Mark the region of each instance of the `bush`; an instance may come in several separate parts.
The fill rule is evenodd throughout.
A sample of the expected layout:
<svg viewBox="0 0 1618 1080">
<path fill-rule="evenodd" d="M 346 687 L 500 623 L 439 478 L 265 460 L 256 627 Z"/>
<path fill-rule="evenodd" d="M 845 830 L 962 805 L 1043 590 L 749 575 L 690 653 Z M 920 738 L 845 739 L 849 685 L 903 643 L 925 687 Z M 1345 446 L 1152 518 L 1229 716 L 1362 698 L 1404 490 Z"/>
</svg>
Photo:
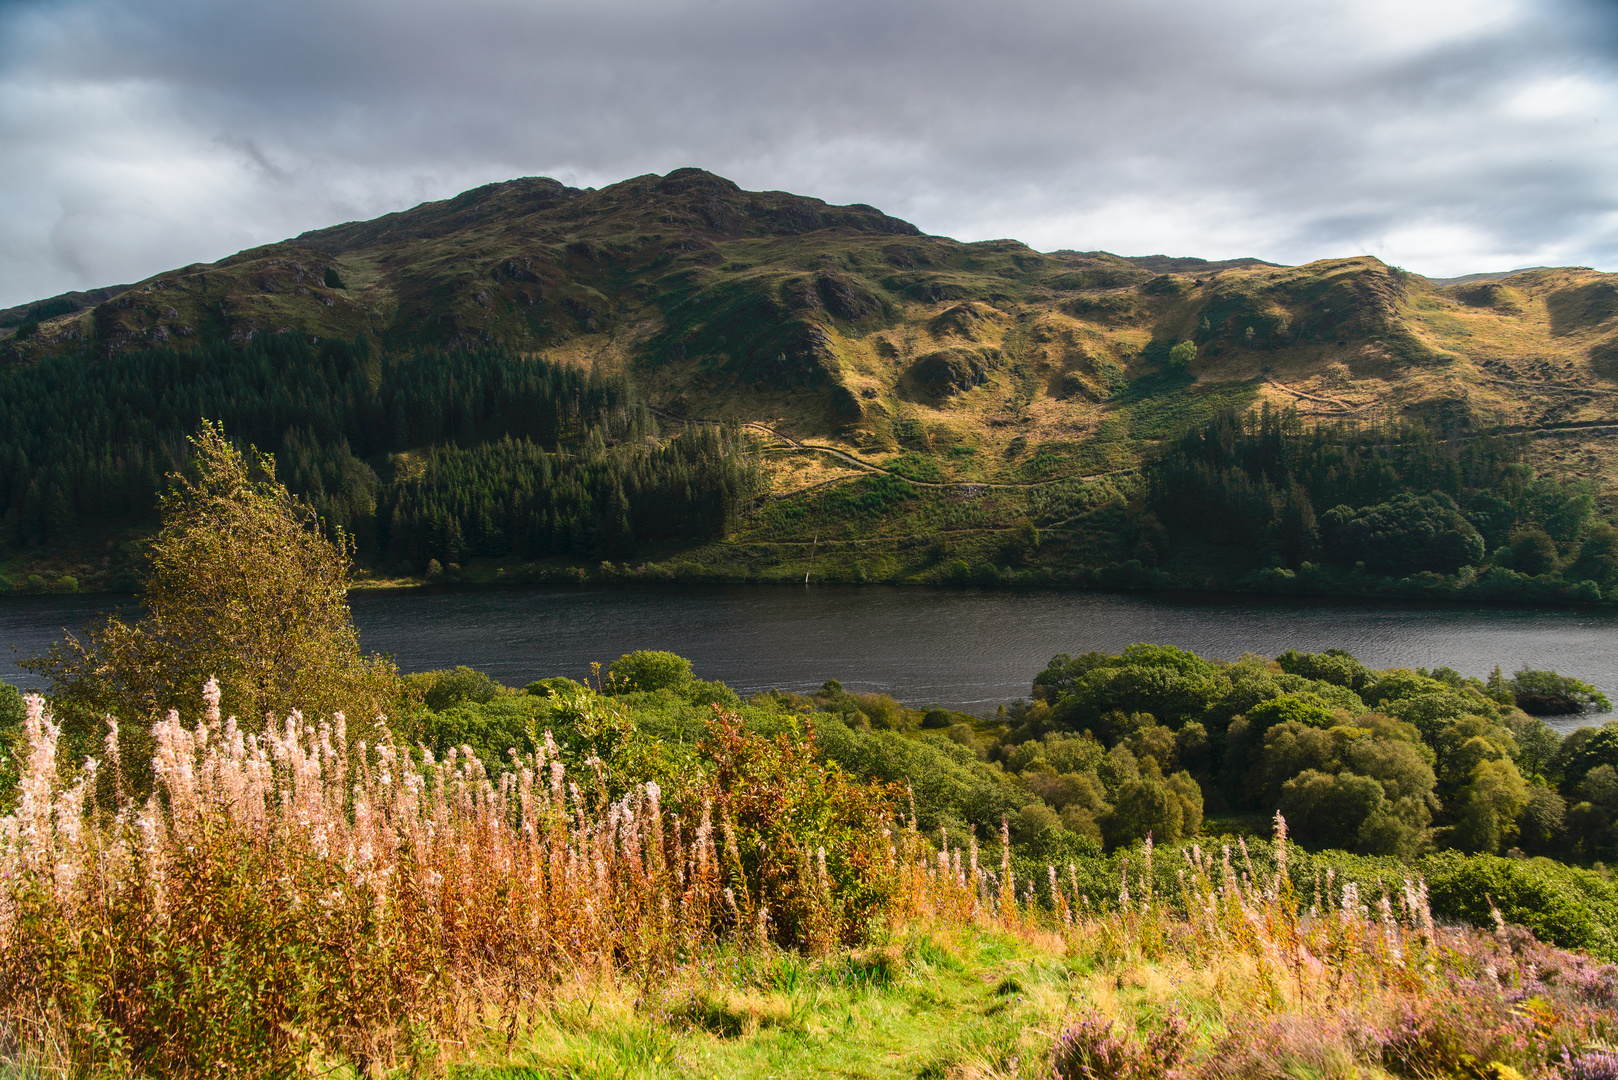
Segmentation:
<svg viewBox="0 0 1618 1080">
<path fill-rule="evenodd" d="M 899 881 L 884 870 L 889 864 L 888 841 L 879 823 L 892 819 L 894 790 L 886 785 L 857 783 L 838 766 L 817 764 L 813 739 L 788 732 L 771 739 L 748 733 L 738 715 L 717 710 L 710 735 L 699 748 L 699 755 L 713 766 L 702 796 L 718 821 L 723 839 L 723 861 L 735 889 L 738 907 L 749 915 L 767 909 L 769 936 L 780 944 L 816 949 L 859 942 L 896 897 Z"/>
<path fill-rule="evenodd" d="M 1610 960 L 1618 958 L 1618 888 L 1593 872 L 1565 866 L 1546 859 L 1518 860 L 1486 855 L 1469 856 L 1448 852 L 1424 858 L 1417 866 L 1428 882 L 1434 915 L 1480 926 L 1492 925 L 1491 902 L 1507 922 L 1527 927 L 1541 939 L 1564 947 L 1583 949 Z"/>
<path fill-rule="evenodd" d="M 1508 685 L 1518 708 L 1532 715 L 1562 715 L 1579 713 L 1587 709 L 1603 713 L 1612 711 L 1612 705 L 1603 693 L 1588 684 L 1576 679 L 1559 675 L 1553 671 L 1524 670 L 1517 671 Z"/>
<path fill-rule="evenodd" d="M 656 650 L 638 650 L 623 655 L 609 666 L 610 685 L 613 692 L 650 691 L 667 688 L 674 689 L 688 684 L 693 679 L 693 669 L 690 661 L 671 652 Z"/>
<path fill-rule="evenodd" d="M 19 772 L 19 763 L 23 761 L 26 744 L 24 725 L 25 712 L 22 693 L 12 686 L 0 681 L 0 813 L 9 813 L 12 809 Z"/>
<path fill-rule="evenodd" d="M 454 668 L 410 674 L 404 677 L 405 685 L 413 692 L 419 695 L 426 706 L 433 711 L 441 711 L 463 703 L 483 704 L 513 692 L 484 673 L 463 665 Z"/>
<path fill-rule="evenodd" d="M 456 701 L 422 719 L 419 740 L 441 757 L 453 749 L 467 746 L 491 773 L 511 768 L 510 750 L 521 755 L 533 753 L 543 741 L 543 725 L 537 722 L 548 711 L 544 701 L 527 695 L 513 695 L 481 703 L 469 700 Z"/>
</svg>

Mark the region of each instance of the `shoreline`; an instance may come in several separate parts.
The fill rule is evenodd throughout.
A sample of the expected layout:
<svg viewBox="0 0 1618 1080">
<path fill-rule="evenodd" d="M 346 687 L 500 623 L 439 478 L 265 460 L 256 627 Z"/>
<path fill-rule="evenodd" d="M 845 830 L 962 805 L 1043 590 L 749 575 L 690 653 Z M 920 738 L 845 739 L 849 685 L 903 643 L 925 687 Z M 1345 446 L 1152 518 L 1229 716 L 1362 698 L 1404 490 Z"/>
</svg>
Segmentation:
<svg viewBox="0 0 1618 1080">
<path fill-rule="evenodd" d="M 453 577 L 362 577 L 352 583 L 349 594 L 515 591 L 536 587 L 572 585 L 582 587 L 633 586 L 809 587 L 813 586 L 915 588 L 991 593 L 1068 592 L 1145 596 L 1161 599 L 1190 598 L 1245 600 L 1266 599 L 1379 604 L 1400 603 L 1471 609 L 1550 609 L 1618 613 L 1618 599 L 1588 600 L 1554 594 L 1555 585 L 1547 586 L 1545 594 L 1521 596 L 1480 592 L 1447 578 L 1437 583 L 1376 579 L 1362 590 L 1318 588 L 1287 578 L 1275 582 L 1184 585 L 1149 580 L 1162 573 L 1122 566 L 1059 572 L 1017 572 L 992 582 L 921 576 L 861 579 L 850 573 L 812 576 L 809 580 L 767 574 L 677 573 L 660 564 L 609 566 L 605 563 L 593 570 L 583 565 L 531 564 L 516 568 L 473 568 Z M 135 590 L 114 587 L 61 589 L 0 589 L 0 601 L 73 597 L 134 597 Z"/>
</svg>

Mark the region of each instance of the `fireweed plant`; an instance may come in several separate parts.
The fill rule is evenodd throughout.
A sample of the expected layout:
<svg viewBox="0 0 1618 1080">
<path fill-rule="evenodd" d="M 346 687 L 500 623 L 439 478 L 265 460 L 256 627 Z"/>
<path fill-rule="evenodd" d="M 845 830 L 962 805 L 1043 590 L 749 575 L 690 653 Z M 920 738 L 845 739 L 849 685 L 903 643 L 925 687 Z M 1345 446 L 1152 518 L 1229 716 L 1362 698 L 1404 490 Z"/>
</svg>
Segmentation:
<svg viewBox="0 0 1618 1080">
<path fill-rule="evenodd" d="M 115 723 L 103 754 L 64 782 L 56 755 L 61 731 L 38 696 L 27 697 L 26 752 L 16 812 L 0 824 L 0 1008 L 11 1039 L 83 1068 L 116 1066 L 139 1073 L 286 1074 L 315 1050 L 363 1063 L 411 1055 L 464 1022 L 468 1002 L 510 1015 L 529 1007 L 562 978 L 585 971 L 649 981 L 721 941 L 819 951 L 863 940 L 879 920 L 933 914 L 912 870 L 920 837 L 892 827 L 892 790 L 854 783 L 836 767 L 816 764 L 809 738 L 750 736 L 735 716 L 719 712 L 701 749 L 711 768 L 667 799 L 657 782 L 636 783 L 618 795 L 599 757 L 570 774 L 548 732 L 536 752 L 493 774 L 471 752 L 402 749 L 379 721 L 369 739 L 355 737 L 341 713 L 318 723 L 295 713 L 256 736 L 220 714 L 218 684 L 208 682 L 202 719 L 189 729 L 172 713 L 153 728 L 152 793 L 142 804 L 127 794 Z M 611 710 L 614 704 L 583 691 L 581 709 Z M 111 771 L 112 806 L 98 799 Z"/>
<path fill-rule="evenodd" d="M 595 756 L 570 769 L 548 733 L 497 770 L 461 749 L 440 755 L 399 745 L 381 720 L 356 733 L 339 712 L 326 722 L 294 714 L 254 735 L 221 714 L 219 685 L 209 681 L 195 727 L 172 714 L 154 726 L 150 794 L 131 795 L 114 723 L 103 755 L 70 770 L 57 757 L 61 731 L 39 696 L 27 698 L 26 747 L 16 809 L 0 825 L 0 1064 L 37 1074 L 175 1076 L 438 1070 L 537 1026 L 581 981 L 634 988 L 636 1005 L 674 1030 L 649 1073 L 680 1076 L 677 1014 L 657 1007 L 672 987 L 750 957 L 824 957 L 823 972 L 855 970 L 835 957 L 879 953 L 886 986 L 942 961 L 951 934 L 1014 940 L 1056 959 L 1060 989 L 1020 1034 L 1022 1053 L 964 1057 L 955 1074 L 1098 1080 L 1308 1076 L 1608 1077 L 1618 971 L 1501 924 L 1493 933 L 1435 925 L 1420 879 L 1374 897 L 1326 872 L 1304 896 L 1293 887 L 1283 818 L 1266 850 L 1139 847 L 1105 896 L 1081 891 L 1078 866 L 1051 866 L 1029 881 L 1014 872 L 1007 827 L 986 852 L 923 836 L 903 791 L 859 782 L 815 760 L 812 728 L 763 737 L 717 707 L 694 772 L 678 783 L 626 782 Z M 574 709 L 611 710 L 615 704 L 581 687 Z M 1175 861 L 1177 889 L 1162 891 L 1162 859 Z"/>
</svg>

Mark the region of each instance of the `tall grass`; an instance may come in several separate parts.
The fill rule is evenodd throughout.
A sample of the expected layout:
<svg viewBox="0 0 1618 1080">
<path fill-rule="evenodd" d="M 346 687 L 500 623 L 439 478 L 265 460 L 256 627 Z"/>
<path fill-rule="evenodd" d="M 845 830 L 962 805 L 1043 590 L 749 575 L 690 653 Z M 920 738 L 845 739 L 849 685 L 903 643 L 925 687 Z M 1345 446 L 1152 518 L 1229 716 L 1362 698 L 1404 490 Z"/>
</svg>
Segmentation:
<svg viewBox="0 0 1618 1080">
<path fill-rule="evenodd" d="M 0 1017 L 12 1044 L 64 1066 L 163 1074 L 286 1075 L 322 1055 L 367 1065 L 424 1056 L 492 1014 L 515 1019 L 564 979 L 587 973 L 651 980 L 720 941 L 823 949 L 858 937 L 879 913 L 902 907 L 897 834 L 880 828 L 887 795 L 815 766 L 801 740 L 752 737 L 734 717 L 719 716 L 705 751 L 714 768 L 670 806 L 654 781 L 611 799 L 598 760 L 585 775 L 570 775 L 551 740 L 494 777 L 471 752 L 407 752 L 378 722 L 369 740 L 355 737 L 339 713 L 327 724 L 295 715 L 258 736 L 219 716 L 217 686 L 210 682 L 203 720 L 189 729 L 172 713 L 154 728 L 153 791 L 139 802 L 126 789 L 113 728 L 103 761 L 89 760 L 67 778 L 57 754 L 60 733 L 40 697 L 27 699 L 27 744 L 17 810 L 0 824 Z"/>
<path fill-rule="evenodd" d="M 62 1074 L 287 1076 L 348 1064 L 359 1072 L 442 1066 L 502 1038 L 509 1044 L 577 984 L 617 983 L 649 1002 L 725 957 L 795 950 L 815 954 L 935 932 L 1010 935 L 1067 958 L 1077 974 L 1042 1051 L 982 1075 L 1224 1078 L 1377 1074 L 1504 1080 L 1557 1069 L 1596 1071 L 1615 1032 L 1618 969 L 1545 947 L 1513 928 L 1491 935 L 1435 925 L 1419 879 L 1376 899 L 1325 875 L 1307 897 L 1294 894 L 1283 820 L 1269 851 L 1142 848 L 1105 897 L 1082 891 L 1080 867 L 1055 867 L 1019 880 L 1004 827 L 986 851 L 927 840 L 900 791 L 864 785 L 814 760 L 812 730 L 765 739 L 717 710 L 701 753 L 705 768 L 675 789 L 614 779 L 594 756 L 570 770 L 550 737 L 494 774 L 471 753 L 401 748 L 379 720 L 358 737 L 339 714 L 326 723 L 294 715 L 260 735 L 219 714 L 217 686 L 209 685 L 203 719 L 188 729 L 174 713 L 155 727 L 150 792 L 129 791 L 114 728 L 104 758 L 73 766 L 58 760 L 59 730 L 39 697 L 27 699 L 27 753 L 15 811 L 0 826 L 0 1062 Z M 734 1009 L 706 988 L 667 1020 L 718 1026 Z M 1129 1006 L 1128 980 L 1159 981 L 1177 972 L 1156 1013 Z M 1175 889 L 1163 890 L 1162 859 L 1176 861 Z"/>
</svg>

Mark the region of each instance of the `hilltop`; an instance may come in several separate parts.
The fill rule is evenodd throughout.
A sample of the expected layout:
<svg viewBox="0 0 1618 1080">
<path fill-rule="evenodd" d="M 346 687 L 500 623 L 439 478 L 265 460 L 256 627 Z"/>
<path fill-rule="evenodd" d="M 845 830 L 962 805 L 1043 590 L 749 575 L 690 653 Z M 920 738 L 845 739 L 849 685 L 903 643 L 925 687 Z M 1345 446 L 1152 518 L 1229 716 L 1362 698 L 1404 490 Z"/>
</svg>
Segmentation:
<svg viewBox="0 0 1618 1080">
<path fill-rule="evenodd" d="M 152 350 L 241 346 L 277 335 L 366 344 L 383 354 L 493 348 L 626 381 L 661 422 L 735 420 L 768 443 L 774 494 L 817 491 L 824 482 L 899 476 L 911 484 L 984 485 L 989 497 L 1064 481 L 1126 476 L 1185 426 L 1267 405 L 1307 426 L 1342 422 L 1364 429 L 1414 424 L 1451 443 L 1494 431 L 1528 435 L 1521 457 L 1541 473 L 1588 480 L 1603 504 L 1617 479 L 1605 442 L 1618 383 L 1618 277 L 1583 268 L 1544 268 L 1436 282 L 1364 256 L 1285 267 L 1261 261 L 1036 250 L 1012 239 L 970 243 L 929 235 L 868 205 L 837 206 L 785 192 L 750 192 L 697 168 L 581 191 L 541 177 L 493 184 L 375 220 L 338 225 L 112 290 L 72 294 L 0 314 L 0 363 L 14 373 L 51 358 L 86 366 Z M 994 507 L 972 527 L 1061 526 L 1096 500 L 1063 496 L 1059 506 Z M 832 532 L 833 542 L 943 530 L 954 510 L 931 516 Z M 801 540 L 792 527 L 751 525 L 740 534 L 776 547 Z M 755 576 L 766 562 L 792 562 L 781 549 L 750 570 L 720 570 L 721 576 Z M 389 460 L 358 454 L 387 482 Z"/>
</svg>

